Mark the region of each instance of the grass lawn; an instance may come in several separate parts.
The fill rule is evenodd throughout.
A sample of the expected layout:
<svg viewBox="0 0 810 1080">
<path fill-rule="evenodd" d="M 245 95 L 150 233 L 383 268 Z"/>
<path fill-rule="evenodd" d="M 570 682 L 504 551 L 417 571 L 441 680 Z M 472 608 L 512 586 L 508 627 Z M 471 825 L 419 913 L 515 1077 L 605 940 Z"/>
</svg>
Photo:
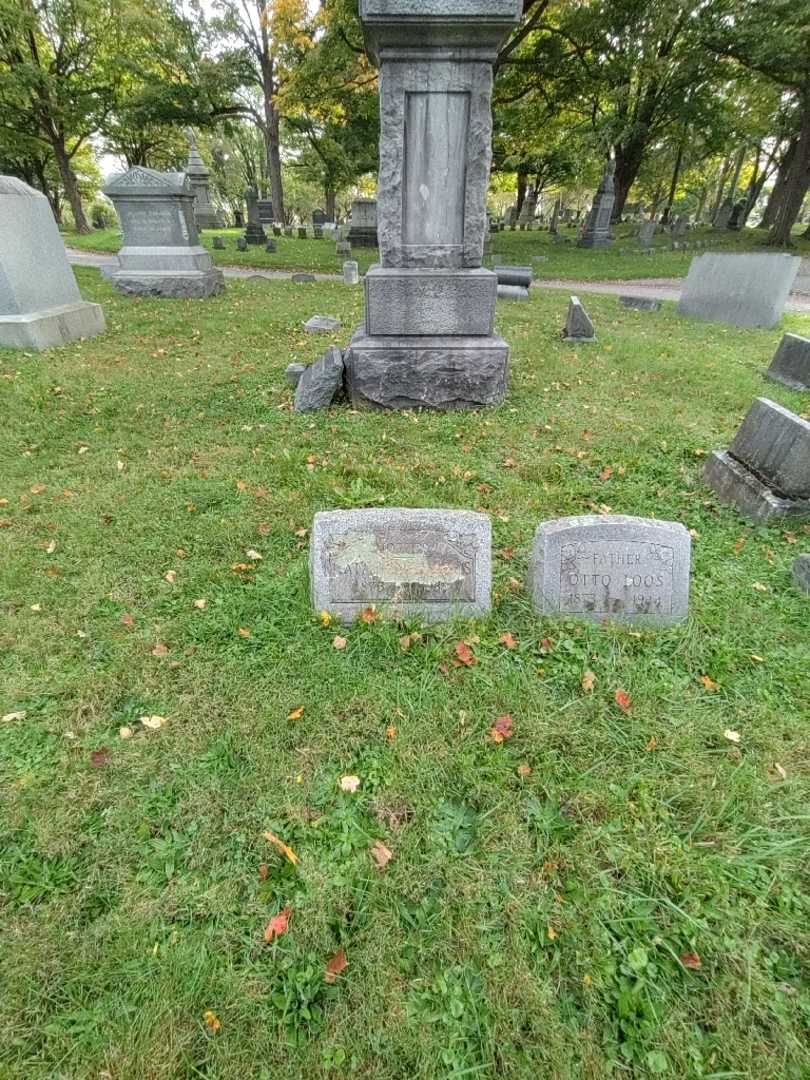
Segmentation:
<svg viewBox="0 0 810 1080">
<path fill-rule="evenodd" d="M 562 229 L 560 234 L 571 242 L 554 244 L 548 232 L 505 232 L 492 234 L 493 254 L 486 261 L 489 266 L 499 262 L 533 264 L 535 278 L 589 281 L 631 280 L 654 277 L 658 278 L 685 277 L 696 251 L 670 251 L 668 238 L 656 236 L 654 257 L 636 251 L 635 237 L 638 225 L 619 225 L 615 246 L 605 252 L 576 248 L 574 229 Z M 334 241 L 280 237 L 276 238 L 277 252 L 269 254 L 261 247 L 251 247 L 245 253 L 236 250 L 236 240 L 244 230 L 230 229 L 202 233 L 202 239 L 217 265 L 331 273 L 340 273 L 344 259 L 336 255 Z M 740 233 L 702 229 L 690 234 L 695 238 L 711 240 L 718 250 L 743 251 L 769 251 L 762 245 L 763 233 L 753 229 Z M 116 253 L 122 244 L 118 229 L 106 229 L 84 236 L 66 232 L 64 241 L 70 246 L 86 250 Z M 352 256 L 359 262 L 361 274 L 380 258 L 377 249 L 355 249 Z M 810 255 L 810 242 L 796 234 L 793 254 Z M 210 244 L 215 235 L 224 236 L 227 246 L 226 251 L 214 251 Z M 547 261 L 532 262 L 533 256 L 545 257 Z"/>
<path fill-rule="evenodd" d="M 333 337 L 303 335 L 300 323 L 316 311 L 342 317 L 341 345 L 361 316 L 362 291 L 331 282 L 231 281 L 223 298 L 198 302 L 123 299 L 92 270 L 78 270 L 84 295 L 105 304 L 107 335 L 40 355 L 0 352 L 2 483 L 0 487 L 0 906 L 0 1076 L 4 1078 L 199 1078 L 586 1078 L 666 1076 L 805 1080 L 810 1073 L 809 601 L 790 584 L 790 561 L 810 544 L 807 527 L 750 527 L 717 502 L 699 479 L 706 449 L 727 445 L 753 397 L 763 392 L 795 410 L 808 410 L 807 398 L 760 379 L 780 332 L 748 331 L 619 308 L 615 297 L 588 297 L 600 342 L 572 348 L 558 340 L 568 296 L 550 291 L 499 309 L 499 329 L 513 345 L 512 391 L 502 408 L 479 414 L 292 413 L 283 371 L 289 361 L 312 359 Z M 494 610 L 489 618 L 423 629 L 393 625 L 326 626 L 308 607 L 308 528 L 317 509 L 377 505 L 474 507 L 492 515 L 495 552 Z M 538 520 L 605 509 L 679 520 L 695 532 L 690 621 L 664 633 L 537 618 L 521 583 Z M 514 737 L 497 746 L 488 733 L 500 713 L 514 717 Z M 479 663 L 453 668 L 454 643 L 468 641 Z M 267 943 L 264 927 L 288 908 L 288 932 Z M 325 965 L 343 949 L 348 965 L 328 984 Z M 263 835 L 268 829 L 297 853 L 296 866 Z M 784 328 L 810 335 L 810 317 L 789 315 Z M 370 855 L 378 840 L 394 854 L 385 870 Z M 340 790 L 342 776 L 359 777 L 355 794 Z M 616 707 L 615 690 L 631 695 L 627 713 Z M 158 715 L 166 723 L 151 731 L 138 718 Z"/>
</svg>

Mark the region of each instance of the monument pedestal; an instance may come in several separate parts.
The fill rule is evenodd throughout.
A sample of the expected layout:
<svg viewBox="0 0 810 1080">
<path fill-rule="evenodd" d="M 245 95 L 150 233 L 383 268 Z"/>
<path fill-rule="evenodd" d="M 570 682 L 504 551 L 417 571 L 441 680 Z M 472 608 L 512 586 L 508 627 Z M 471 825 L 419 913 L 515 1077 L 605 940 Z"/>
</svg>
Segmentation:
<svg viewBox="0 0 810 1080">
<path fill-rule="evenodd" d="M 0 346 L 15 348 L 40 350 L 59 346 L 76 339 L 94 336 L 105 331 L 105 322 L 101 306 L 94 303 L 79 301 L 41 311 L 10 315 L 0 315 Z"/>
</svg>

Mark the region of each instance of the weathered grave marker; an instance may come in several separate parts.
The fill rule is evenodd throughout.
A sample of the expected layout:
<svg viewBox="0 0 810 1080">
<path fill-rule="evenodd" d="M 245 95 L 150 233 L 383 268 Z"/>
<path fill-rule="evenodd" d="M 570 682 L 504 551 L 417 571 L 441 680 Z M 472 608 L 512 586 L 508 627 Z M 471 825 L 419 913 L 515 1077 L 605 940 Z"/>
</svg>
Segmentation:
<svg viewBox="0 0 810 1080">
<path fill-rule="evenodd" d="M 359 284 L 359 264 L 353 260 L 346 260 L 343 265 L 344 283 L 348 285 L 355 285 Z"/>
<path fill-rule="evenodd" d="M 810 339 L 794 334 L 785 334 L 765 374 L 767 378 L 798 390 L 810 390 Z"/>
<path fill-rule="evenodd" d="M 341 349 L 333 346 L 328 349 L 324 355 L 303 370 L 297 382 L 294 407 L 296 412 L 309 412 L 328 408 L 342 387 L 344 367 Z"/>
<path fill-rule="evenodd" d="M 799 589 L 806 594 L 810 595 L 810 552 L 797 557 L 793 564 L 792 571 L 794 582 Z"/>
<path fill-rule="evenodd" d="M 751 253 L 737 254 L 713 252 L 696 256 L 691 263 L 678 308 L 678 313 L 712 321 L 723 322 L 738 326 L 771 328 L 779 322 L 800 263 L 799 258 L 777 253 L 773 254 Z"/>
<path fill-rule="evenodd" d="M 565 325 L 562 331 L 563 342 L 591 342 L 596 341 L 594 325 L 577 296 L 571 296 Z"/>
<path fill-rule="evenodd" d="M 611 160 L 595 195 L 592 207 L 583 231 L 577 241 L 577 246 L 589 248 L 605 248 L 611 246 L 614 240 L 611 230 L 611 217 L 615 201 L 614 179 L 615 173 L 615 161 Z"/>
<path fill-rule="evenodd" d="M 334 317 L 326 315 L 314 315 L 302 325 L 306 333 L 330 333 L 340 329 L 341 324 L 340 320 Z"/>
<path fill-rule="evenodd" d="M 621 295 L 619 298 L 620 305 L 624 307 L 644 311 L 659 311 L 661 307 L 661 301 L 655 298 L 643 296 Z"/>
<path fill-rule="evenodd" d="M 491 525 L 487 515 L 450 509 L 374 509 L 324 512 L 315 516 L 312 532 L 310 559 L 313 603 L 316 611 L 325 610 L 348 622 L 372 606 L 393 617 L 416 616 L 429 623 L 457 616 L 477 616 L 490 611 L 491 571 Z"/>
<path fill-rule="evenodd" d="M 536 533 L 528 581 L 528 587 L 536 610 L 543 614 L 578 616 L 595 621 L 611 620 L 643 624 L 664 625 L 684 620 L 688 614 L 691 538 L 686 528 L 678 523 L 618 515 L 584 515 L 541 523 Z"/>
</svg>

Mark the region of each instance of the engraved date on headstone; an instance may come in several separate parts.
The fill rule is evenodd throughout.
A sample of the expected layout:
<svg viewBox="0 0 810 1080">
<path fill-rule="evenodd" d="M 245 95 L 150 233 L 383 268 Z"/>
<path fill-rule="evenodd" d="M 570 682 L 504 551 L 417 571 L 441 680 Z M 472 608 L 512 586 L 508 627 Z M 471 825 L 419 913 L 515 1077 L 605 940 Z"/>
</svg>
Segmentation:
<svg viewBox="0 0 810 1080">
<path fill-rule="evenodd" d="M 674 548 L 662 544 L 616 540 L 602 540 L 591 542 L 564 544 L 561 550 L 560 593 L 560 611 L 567 612 L 614 614 L 645 614 L 672 615 Z"/>
</svg>

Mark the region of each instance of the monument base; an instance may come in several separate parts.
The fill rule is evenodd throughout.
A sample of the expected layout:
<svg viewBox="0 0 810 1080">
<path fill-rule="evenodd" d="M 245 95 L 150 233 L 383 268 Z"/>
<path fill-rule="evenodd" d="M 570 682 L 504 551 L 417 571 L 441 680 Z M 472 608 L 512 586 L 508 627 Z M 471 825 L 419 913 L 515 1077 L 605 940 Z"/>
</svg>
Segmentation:
<svg viewBox="0 0 810 1080">
<path fill-rule="evenodd" d="M 378 248 L 378 236 L 376 228 L 353 227 L 349 230 L 347 238 L 352 247 L 363 248 Z"/>
<path fill-rule="evenodd" d="M 209 212 L 195 212 L 195 224 L 199 230 L 206 229 L 221 229 L 225 227 L 222 213 L 214 211 Z"/>
<path fill-rule="evenodd" d="M 102 308 L 98 304 L 82 301 L 37 312 L 0 316 L 0 346 L 14 348 L 40 350 L 60 346 L 81 338 L 93 337 L 105 331 L 106 326 Z"/>
<path fill-rule="evenodd" d="M 583 248 L 602 249 L 612 247 L 615 240 L 611 237 L 594 237 L 585 235 L 577 240 L 577 246 Z"/>
<path fill-rule="evenodd" d="M 264 229 L 261 225 L 257 225 L 249 223 L 246 228 L 244 236 L 245 241 L 250 245 L 258 245 L 266 243 L 267 238 Z"/>
<path fill-rule="evenodd" d="M 109 274 L 109 280 L 120 292 L 130 295 L 151 296 L 167 298 L 194 299 L 205 298 L 223 293 L 225 286 L 222 272 L 213 268 L 205 271 L 135 271 L 122 269 Z"/>
<path fill-rule="evenodd" d="M 353 337 L 344 358 L 347 392 L 354 406 L 399 409 L 420 408 L 442 410 L 474 409 L 496 405 L 502 402 L 507 392 L 509 347 L 500 336 L 369 336 L 361 326 Z"/>
<path fill-rule="evenodd" d="M 755 523 L 766 523 L 772 519 L 786 517 L 797 518 L 810 517 L 810 500 L 787 498 L 767 487 L 758 477 L 725 451 L 714 451 L 706 462 L 703 478 L 723 503 L 733 507 L 744 517 Z"/>
</svg>

